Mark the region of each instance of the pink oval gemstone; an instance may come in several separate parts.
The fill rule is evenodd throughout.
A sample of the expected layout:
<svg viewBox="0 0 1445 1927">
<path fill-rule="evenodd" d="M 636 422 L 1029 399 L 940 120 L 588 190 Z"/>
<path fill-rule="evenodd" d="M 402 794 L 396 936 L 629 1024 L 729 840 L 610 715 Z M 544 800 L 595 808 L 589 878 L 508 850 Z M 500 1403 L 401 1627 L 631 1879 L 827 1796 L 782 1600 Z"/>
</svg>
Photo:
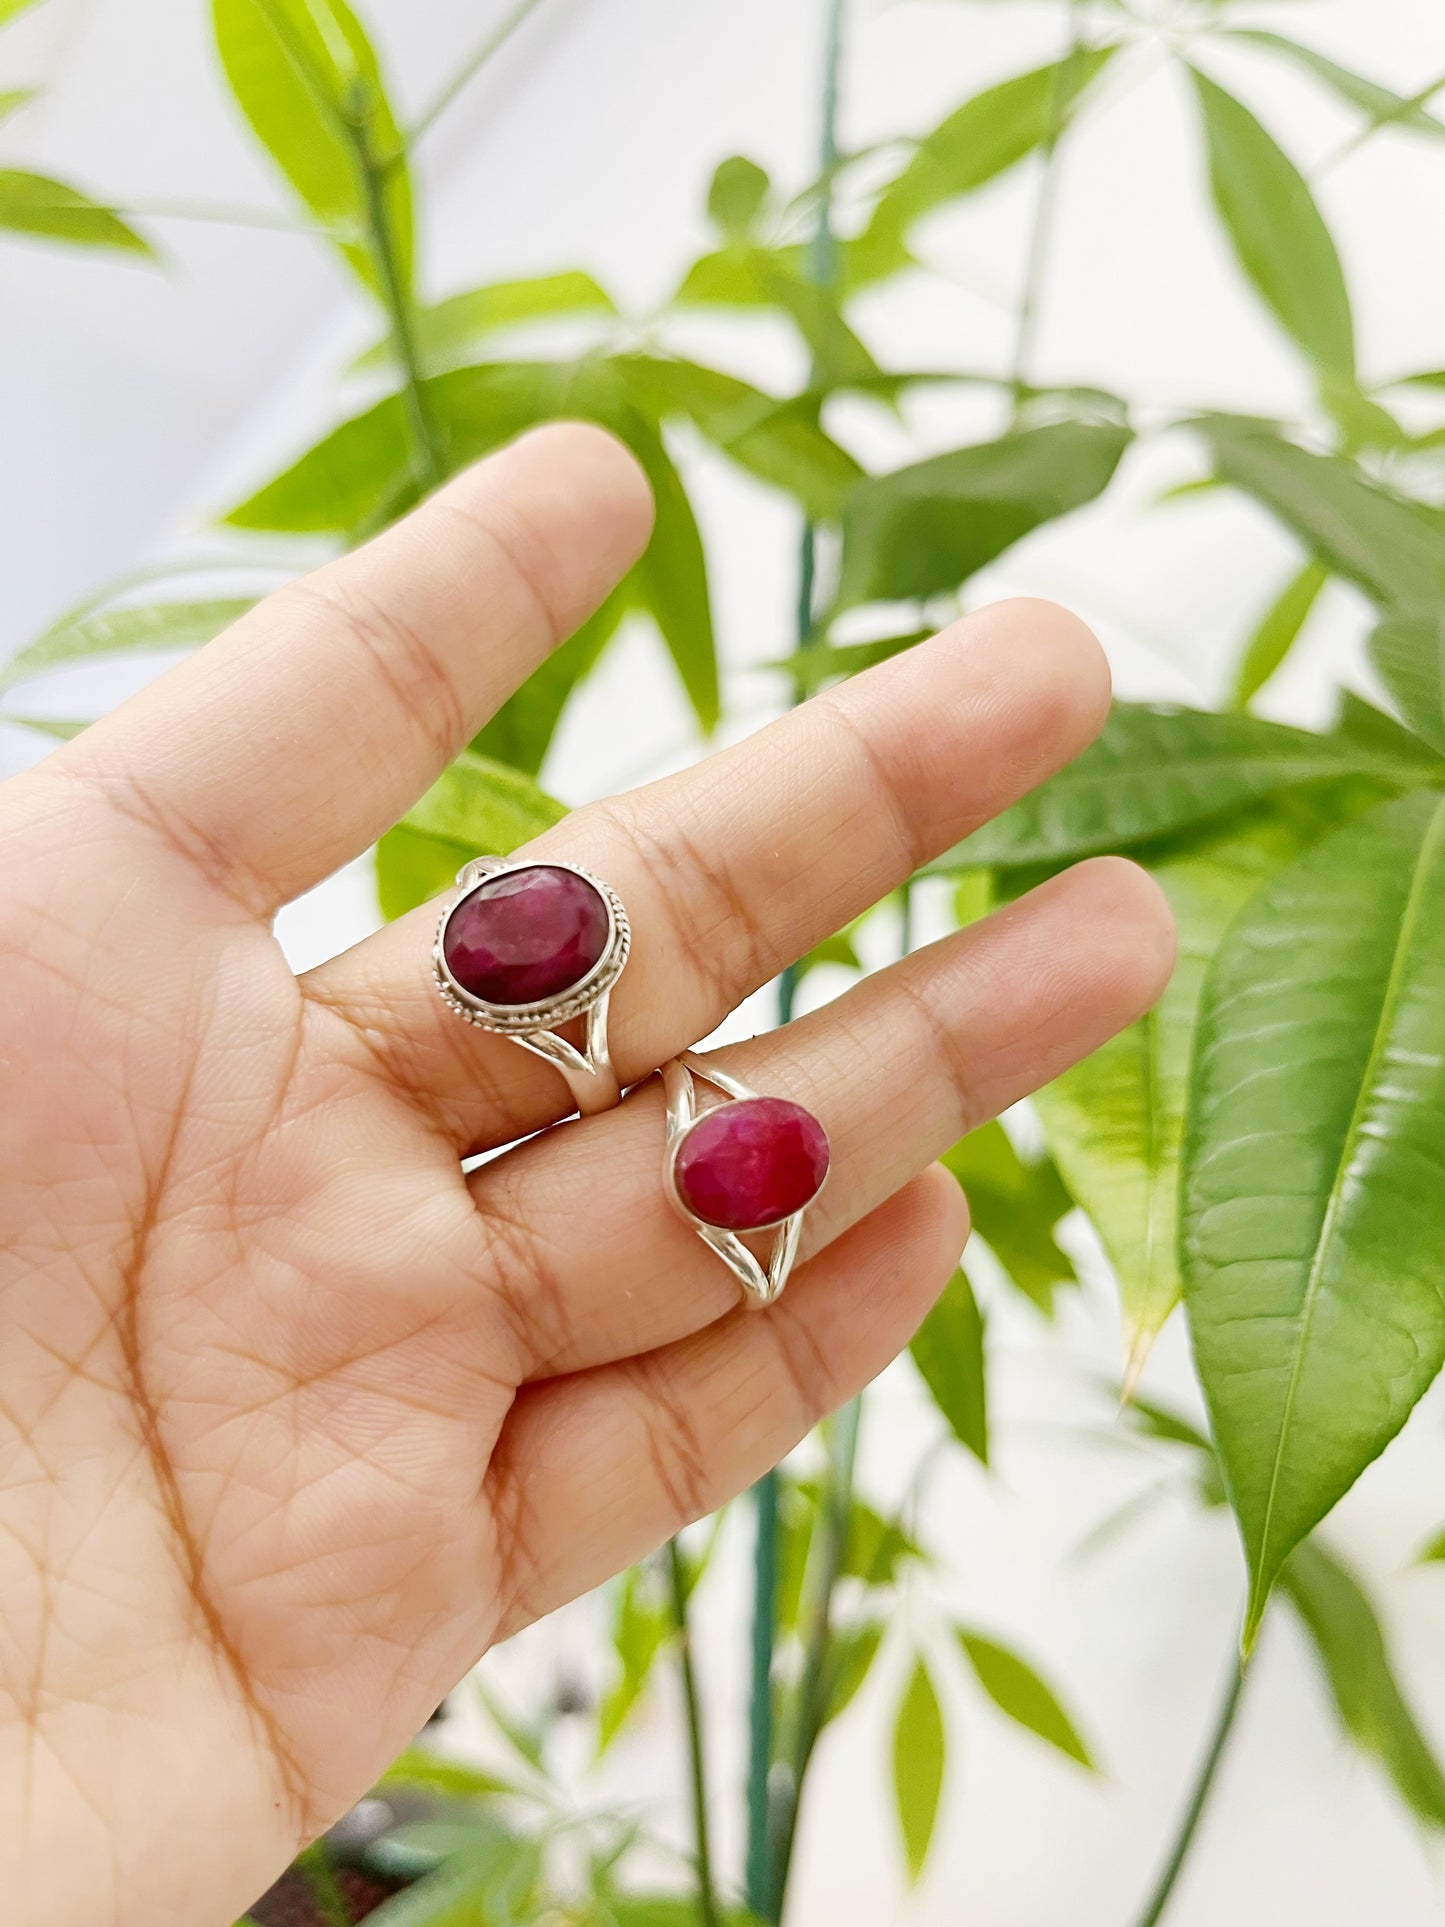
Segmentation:
<svg viewBox="0 0 1445 1927">
<path fill-rule="evenodd" d="M 818 1194 L 829 1169 L 829 1143 L 820 1123 L 801 1106 L 779 1098 L 764 1097 L 727 1102 L 704 1114 L 682 1139 L 673 1168 L 676 1190 L 687 1208 L 707 1225 L 734 1231 L 748 1231 L 774 1224 L 806 1206 Z"/>
<path fill-rule="evenodd" d="M 485 1002 L 506 1007 L 549 1000 L 582 981 L 598 963 L 607 947 L 611 919 L 604 898 L 591 883 L 570 870 L 537 864 L 483 882 L 457 904 L 447 919 L 441 949 L 450 975 L 463 990 Z"/>
</svg>

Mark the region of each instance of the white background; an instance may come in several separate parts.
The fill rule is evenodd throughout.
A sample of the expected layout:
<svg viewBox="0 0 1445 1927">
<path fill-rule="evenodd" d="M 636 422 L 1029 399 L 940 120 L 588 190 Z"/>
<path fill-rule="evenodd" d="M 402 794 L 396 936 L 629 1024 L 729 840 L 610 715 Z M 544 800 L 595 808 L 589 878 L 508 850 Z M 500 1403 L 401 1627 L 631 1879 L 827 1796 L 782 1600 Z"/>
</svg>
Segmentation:
<svg viewBox="0 0 1445 1927">
<path fill-rule="evenodd" d="M 1138 1907 L 1221 1684 L 1241 1591 L 1232 1527 L 1175 1500 L 1089 1562 L 1069 1553 L 1118 1501 L 1170 1468 L 1122 1441 L 1083 1372 L 1113 1367 L 1116 1317 L 1107 1275 L 1082 1247 L 1087 1283 L 1052 1331 L 1008 1300 L 992 1321 L 997 1468 L 954 1464 L 932 1485 L 923 1527 L 941 1576 L 917 1586 L 869 1689 L 824 1745 L 806 1814 L 791 1921 L 798 1927 L 895 1920 L 995 1927 L 1118 1927 Z M 105 578 L 171 554 L 210 553 L 207 520 L 335 418 L 338 369 L 371 330 L 343 275 L 305 238 L 164 220 L 164 271 L 7 241 L 0 248 L 1 656 Z M 820 5 L 810 0 L 547 0 L 423 148 L 424 276 L 433 295 L 513 273 L 582 265 L 640 314 L 660 303 L 706 235 L 701 202 L 716 160 L 746 150 L 792 190 L 812 175 Z M 1071 142 L 1034 374 L 1122 387 L 1158 414 L 1204 402 L 1282 414 L 1305 403 L 1306 380 L 1237 276 L 1209 220 L 1188 89 L 1160 59 Z M 1283 1609 L 1269 1629 L 1216 1804 L 1170 1919 L 1174 1927 L 1436 1923 L 1445 1911 L 1443 1868 L 1371 1767 L 1343 1745 L 1301 1642 Z M 46 97 L 3 130 L 3 162 L 44 167 L 135 206 L 179 196 L 281 208 L 287 204 L 218 84 L 201 0 L 51 0 L 0 41 L 0 86 L 42 82 Z M 1289 544 L 1247 506 L 1211 500 L 1154 509 L 1159 486 L 1197 471 L 1177 437 L 1133 458 L 1110 502 L 1027 544 L 973 586 L 972 600 L 1021 589 L 1071 600 L 1099 627 L 1125 694 L 1213 699 L 1244 634 L 1292 568 Z M 1326 174 L 1319 192 L 1347 256 L 1367 377 L 1445 363 L 1445 149 L 1391 133 Z M 1056 8 L 856 3 L 850 11 L 844 145 L 923 130 L 966 93 L 1058 50 Z M 1025 169 L 926 230 L 922 251 L 946 272 L 870 299 L 858 323 L 884 362 L 1006 367 L 1033 178 Z M 1445 1569 L 1407 1570 L 1416 1546 L 1445 1516 L 1438 1398 L 1342 1507 L 1330 1532 L 1386 1597 L 1399 1668 L 1439 1747 L 1445 1747 Z M 756 667 L 788 652 L 795 529 L 787 506 L 705 455 L 692 468 L 709 538 L 733 713 L 746 728 L 778 701 L 778 683 Z M 570 724 L 548 768 L 550 785 L 572 802 L 694 755 L 685 714 L 650 637 L 628 636 L 589 699 L 606 746 Z M 948 1688 L 951 1762 L 936 1853 L 916 1895 L 904 1896 L 887 1790 L 887 1725 L 912 1636 L 931 1645 Z M 1106 1768 L 1092 1780 L 1001 1722 L 949 1660 L 946 1614 L 1013 1637 L 1063 1689 Z M 1408 93 L 1445 68 L 1445 20 L 1437 0 L 1328 0 L 1256 13 Z M 742 1520 L 732 1526 L 700 1631 L 723 1859 L 736 1865 L 743 1689 Z M 400 102 L 414 112 L 501 9 L 446 0 L 374 0 L 369 9 Z M 1210 55 L 1308 169 L 1337 152 L 1356 122 L 1287 67 Z M 1356 679 L 1363 613 L 1349 590 L 1331 588 L 1268 708 L 1296 720 L 1321 720 L 1338 678 Z M 897 1496 L 937 1427 L 905 1364 L 884 1379 L 865 1416 L 864 1481 L 878 1496 Z M 596 1676 L 601 1607 L 585 1601 L 492 1662 L 516 1697 L 546 1690 L 559 1667 Z M 284 936 L 300 963 L 354 940 L 374 920 L 365 864 L 286 914 Z M 665 1696 L 617 1751 L 611 1790 L 675 1802 L 681 1781 L 675 1711 Z M 907 436 L 857 421 L 860 452 L 888 461 L 990 428 L 978 409 L 933 400 L 910 415 Z M 795 374 L 794 349 L 765 329 L 711 325 L 690 338 L 762 380 Z M 33 714 L 91 714 L 119 691 L 117 680 L 82 671 L 24 691 Z M 1183 1333 L 1169 1331 L 1145 1381 L 1156 1396 L 1190 1398 Z M 0 727 L 0 774 L 37 755 L 37 738 Z"/>
</svg>

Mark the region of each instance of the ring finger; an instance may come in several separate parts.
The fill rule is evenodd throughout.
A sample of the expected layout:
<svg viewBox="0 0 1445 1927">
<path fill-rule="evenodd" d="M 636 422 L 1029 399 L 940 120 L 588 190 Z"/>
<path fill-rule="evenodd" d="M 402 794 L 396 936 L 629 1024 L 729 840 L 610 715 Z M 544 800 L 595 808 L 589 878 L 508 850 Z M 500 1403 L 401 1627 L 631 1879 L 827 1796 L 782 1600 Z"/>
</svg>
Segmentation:
<svg viewBox="0 0 1445 1927">
<path fill-rule="evenodd" d="M 1047 883 L 1014 905 L 874 976 L 825 1008 L 778 1031 L 723 1053 L 719 1061 L 764 1093 L 792 1098 L 816 1114 L 831 1139 L 831 1180 L 806 1219 L 803 1260 L 872 1211 L 969 1130 L 1047 1081 L 1137 1017 L 1161 991 L 1173 959 L 1172 926 L 1161 896 L 1144 872 L 1119 859 L 1097 859 Z M 470 1185 L 492 1237 L 502 1283 L 494 1304 L 497 1352 L 510 1342 L 509 1372 L 533 1378 L 573 1372 L 664 1346 L 723 1316 L 739 1297 L 731 1272 L 671 1210 L 661 1186 L 664 1134 L 660 1093 L 654 1084 L 608 1115 L 546 1133 L 475 1172 Z"/>
</svg>

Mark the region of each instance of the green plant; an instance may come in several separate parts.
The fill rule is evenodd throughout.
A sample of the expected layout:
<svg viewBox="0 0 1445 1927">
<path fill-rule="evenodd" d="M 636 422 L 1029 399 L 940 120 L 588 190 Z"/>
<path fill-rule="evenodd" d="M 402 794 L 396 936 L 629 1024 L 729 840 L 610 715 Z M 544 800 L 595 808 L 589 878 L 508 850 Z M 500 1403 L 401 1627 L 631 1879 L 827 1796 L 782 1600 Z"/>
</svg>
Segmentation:
<svg viewBox="0 0 1445 1927">
<path fill-rule="evenodd" d="M 1107 493 L 1137 443 L 1168 436 L 1194 453 L 1200 486 L 1245 496 L 1289 532 L 1300 554 L 1241 649 L 1229 705 L 1217 712 L 1119 703 L 1095 749 L 921 875 L 890 916 L 910 943 L 912 895 L 929 889 L 963 922 L 1084 855 L 1121 850 L 1153 871 L 1180 920 L 1181 967 L 1156 1011 L 1038 1097 L 1039 1152 L 995 1122 L 962 1141 L 947 1160 L 971 1196 L 977 1233 L 1011 1284 L 1046 1315 L 1075 1268 L 1055 1229 L 1077 1207 L 1090 1218 L 1119 1278 L 1126 1394 L 1136 1390 L 1155 1336 L 1183 1301 L 1212 1435 L 1137 1397 L 1129 1421 L 1143 1448 L 1182 1454 L 1199 1504 L 1234 1508 L 1249 1570 L 1242 1648 L 1181 1829 L 1142 1922 L 1162 1918 L 1226 1744 L 1263 1614 L 1279 1590 L 1313 1643 L 1344 1729 L 1426 1824 L 1445 1827 L 1445 1779 L 1397 1683 L 1372 1602 L 1314 1530 L 1399 1429 L 1445 1359 L 1445 1150 L 1445 511 L 1441 508 L 1442 372 L 1362 375 L 1346 272 L 1308 182 L 1259 119 L 1213 75 L 1221 49 L 1291 64 L 1359 116 L 1350 151 L 1382 128 L 1439 143 L 1433 84 L 1402 97 L 1283 35 L 1238 25 L 1230 0 L 1189 0 L 1147 22 L 1121 0 L 1064 6 L 1058 58 L 975 95 L 903 149 L 887 176 L 834 144 L 842 10 L 832 6 L 819 175 L 788 199 L 744 156 L 719 165 L 707 199 L 716 239 L 656 315 L 626 317 L 592 275 L 570 268 L 424 299 L 417 281 L 411 150 L 501 37 L 494 34 L 408 130 L 396 115 L 366 30 L 340 0 L 214 0 L 216 47 L 240 107 L 314 230 L 375 307 L 378 340 L 349 373 L 371 397 L 224 517 L 229 529 L 355 543 L 402 512 L 441 478 L 539 420 L 580 414 L 606 425 L 635 451 L 658 499 L 657 535 L 621 590 L 519 693 L 376 853 L 381 907 L 394 916 L 444 887 L 467 856 L 516 846 L 564 812 L 539 782 L 559 720 L 626 623 L 651 623 L 703 733 L 724 713 L 706 554 L 687 488 L 689 437 L 699 437 L 795 505 L 800 531 L 797 645 L 778 670 L 793 700 L 914 644 L 1012 544 Z M 948 1767 L 939 1679 L 959 1668 L 1000 1711 L 1088 1770 L 1092 1751 L 1052 1690 L 1011 1647 L 941 1612 L 918 1512 L 933 1452 L 898 1517 L 880 1516 L 854 1489 L 864 1418 L 856 1406 L 824 1428 L 815 1476 L 784 1468 L 763 1486 L 757 1506 L 747 1901 L 757 1918 L 780 1920 L 810 1763 L 887 1645 L 906 1649 L 894 1727 L 898 1829 L 911 1878 L 926 1864 Z M 1316 400 L 1300 421 L 1181 409 L 1163 417 L 1090 386 L 1034 383 L 1034 340 L 1057 186 L 1076 122 L 1108 111 L 1138 66 L 1163 55 L 1181 67 L 1222 232 L 1244 276 L 1311 373 Z M 689 1543 L 617 1582 L 614 1679 L 594 1713 L 603 1754 L 673 1659 L 684 1675 L 696 1836 L 694 1878 L 660 1899 L 630 1892 L 631 1821 L 572 1813 L 547 1784 L 548 1730 L 491 1709 L 516 1770 L 499 1778 L 409 1756 L 382 1786 L 425 1791 L 438 1810 L 371 1843 L 370 1861 L 416 1881 L 374 1916 L 394 1927 L 558 1918 L 547 1855 L 561 1834 L 585 1838 L 587 1879 L 565 1918 L 602 1923 L 742 1922 L 709 1845 L 702 1702 L 691 1664 L 689 1613 L 710 1546 Z M 882 368 L 866 344 L 856 298 L 915 267 L 919 223 L 1024 163 L 1040 176 L 1011 358 L 990 370 Z M 242 598 L 192 600 L 175 581 L 119 584 L 71 611 L 0 669 L 0 696 L 66 664 L 204 642 L 249 604 Z M 1373 611 L 1368 653 L 1392 714 L 1345 693 L 1328 730 L 1292 729 L 1252 713 L 1331 582 L 1360 590 Z M 990 1459 L 985 1294 L 972 1257 L 914 1340 L 913 1356 L 942 1420 L 934 1450 Z M 996 434 L 882 473 L 865 473 L 836 424 L 844 396 L 896 411 L 924 383 L 969 384 L 995 397 Z M 0 174 L 0 226 L 34 237 L 153 257 L 145 215 L 14 169 Z M 676 319 L 698 308 L 779 318 L 796 334 L 803 377 L 781 395 L 673 351 Z M 854 928 L 784 977 L 780 1016 L 812 970 L 861 968 Z M 587 338 L 577 354 L 526 353 L 530 330 L 563 315 Z M 325 1909 L 342 1907 L 323 1852 L 308 1861 Z M 76 727 L 15 712 L 7 719 L 55 735 Z M 902 1594 L 919 1609 L 893 1632 Z"/>
</svg>

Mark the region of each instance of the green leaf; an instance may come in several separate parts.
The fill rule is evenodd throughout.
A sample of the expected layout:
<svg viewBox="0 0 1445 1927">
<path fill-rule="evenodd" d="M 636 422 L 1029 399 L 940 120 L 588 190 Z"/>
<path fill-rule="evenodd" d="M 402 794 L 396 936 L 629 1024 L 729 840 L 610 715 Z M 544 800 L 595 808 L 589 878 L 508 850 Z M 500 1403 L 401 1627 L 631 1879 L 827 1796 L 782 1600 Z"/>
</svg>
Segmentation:
<svg viewBox="0 0 1445 1927">
<path fill-rule="evenodd" d="M 1061 863 L 1104 851 L 1138 848 L 1227 815 L 1266 796 L 1353 774 L 1403 785 L 1420 781 L 1419 764 L 1387 755 L 1349 739 L 1311 734 L 1250 716 L 1116 702 L 1099 738 L 1070 766 L 926 868 L 932 873 Z"/>
<path fill-rule="evenodd" d="M 1193 423 L 1208 443 L 1219 479 L 1254 497 L 1292 530 L 1330 571 L 1358 584 L 1375 600 L 1404 614 L 1435 614 L 1445 599 L 1445 530 L 1423 508 L 1376 483 L 1345 457 L 1310 453 L 1281 438 L 1267 426 L 1241 418 L 1211 416 Z"/>
<path fill-rule="evenodd" d="M 880 1648 L 886 1629 L 883 1625 L 869 1622 L 835 1632 L 832 1639 L 830 1681 L 824 1724 L 829 1723 L 842 1715 L 863 1685 Z"/>
<path fill-rule="evenodd" d="M 1246 28 L 1227 30 L 1227 37 L 1260 46 L 1284 56 L 1323 82 L 1348 103 L 1364 111 L 1375 126 L 1396 125 L 1439 138 L 1445 136 L 1445 124 L 1428 113 L 1422 105 L 1337 64 L 1314 49 L 1270 30 Z"/>
<path fill-rule="evenodd" d="M 1442 756 L 1401 724 L 1346 688 L 1340 691 L 1337 715 L 1331 734 L 1338 740 L 1358 746 L 1369 754 L 1395 759 L 1402 764 L 1412 760 L 1418 764 L 1421 784 L 1439 783 Z"/>
<path fill-rule="evenodd" d="M 1416 1557 L 1416 1564 L 1445 1563 L 1445 1529 L 1443 1529 L 1423 1545 Z"/>
<path fill-rule="evenodd" d="M 933 1683 L 923 1658 L 918 1658 L 897 1711 L 893 1736 L 893 1772 L 896 1808 L 902 1835 L 910 1883 L 916 1883 L 923 1869 L 933 1837 L 944 1777 L 946 1741 L 942 1715 Z"/>
<path fill-rule="evenodd" d="M 720 716 L 719 675 L 706 563 L 700 536 L 686 490 L 658 435 L 637 419 L 626 436 L 651 485 L 655 516 L 652 540 L 633 571 L 638 592 L 654 618 L 702 729 L 710 733 Z"/>
<path fill-rule="evenodd" d="M 1432 619 L 1387 621 L 1376 628 L 1369 640 L 1369 656 L 1405 722 L 1432 748 L 1445 754 L 1445 617 Z"/>
<path fill-rule="evenodd" d="M 562 819 L 567 809 L 540 789 L 530 777 L 468 750 L 459 757 L 395 828 L 384 835 L 377 846 L 377 883 L 381 910 L 388 919 L 396 918 L 451 887 L 460 866 L 479 854 L 507 854 Z"/>
<path fill-rule="evenodd" d="M 835 606 L 839 611 L 871 600 L 920 599 L 954 589 L 1033 530 L 1090 502 L 1105 490 L 1131 437 L 1126 429 L 1113 425 L 1063 421 L 1012 432 L 997 441 L 962 448 L 860 483 L 844 503 L 841 576 Z"/>
<path fill-rule="evenodd" d="M 610 1896 L 607 1903 L 608 1915 L 617 1927 L 698 1927 L 698 1900 L 694 1893 L 685 1896 L 633 1894 Z M 746 1910 L 723 1909 L 720 1918 L 720 1927 L 763 1927 L 763 1922 Z"/>
<path fill-rule="evenodd" d="M 1053 1691 L 1035 1671 L 1012 1650 L 966 1627 L 957 1627 L 958 1639 L 984 1691 L 1011 1720 L 1027 1729 L 1090 1771 L 1096 1770 L 1090 1752 Z"/>
<path fill-rule="evenodd" d="M 1231 698 L 1234 707 L 1243 711 L 1280 668 L 1297 639 L 1329 575 L 1317 561 L 1309 561 L 1290 579 L 1264 614 L 1247 645 L 1236 672 Z"/>
<path fill-rule="evenodd" d="M 112 249 L 145 256 L 155 255 L 149 242 L 115 213 L 67 184 L 35 173 L 0 168 L 0 229 L 73 245 Z"/>
<path fill-rule="evenodd" d="M 1337 832 L 1264 885 L 1231 929 L 1206 979 L 1184 1149 L 1182 1236 L 1185 1292 L 1197 1364 L 1252 1576 L 1245 1642 L 1252 1640 L 1281 1563 L 1395 1435 L 1445 1358 L 1445 1317 L 1439 1257 L 1445 1222 L 1445 1037 L 1445 798 L 1422 791 L 1380 806 Z"/>
<path fill-rule="evenodd" d="M 533 776 L 538 774 L 568 701 L 596 666 L 619 627 L 631 600 L 630 583 L 623 583 L 569 640 L 553 651 L 489 721 L 470 746 L 479 754 Z"/>
<path fill-rule="evenodd" d="M 411 189 L 402 137 L 387 99 L 377 57 L 359 21 L 343 0 L 211 0 L 217 48 L 230 86 L 252 129 L 303 202 L 326 226 L 360 236 L 369 229 L 368 198 L 362 168 L 363 153 L 382 175 L 384 204 L 396 245 L 403 284 L 410 285 L 413 222 Z M 378 292 L 381 284 L 373 252 L 358 238 L 339 242 L 343 256 L 366 285 Z"/>
<path fill-rule="evenodd" d="M 956 1271 L 911 1341 L 910 1353 L 935 1402 L 956 1438 L 983 1464 L 988 1464 L 988 1435 L 984 1339 L 985 1323 L 966 1275 L 961 1268 Z"/>
<path fill-rule="evenodd" d="M 25 87 L 21 88 L 0 90 L 0 121 L 4 121 L 36 97 L 37 89 Z"/>
<path fill-rule="evenodd" d="M 54 719 L 33 717 L 0 711 L 0 722 L 14 726 L 29 729 L 59 741 L 71 741 L 90 726 L 90 721 L 82 719 Z"/>
<path fill-rule="evenodd" d="M 863 476 L 863 470 L 819 425 L 817 400 L 807 396 L 783 402 L 726 373 L 685 360 L 631 354 L 613 359 L 639 409 L 656 420 L 685 417 L 714 445 L 761 479 L 794 495 L 814 519 L 833 519 L 847 494 Z"/>
<path fill-rule="evenodd" d="M 0 0 L 0 26 L 4 26 L 34 5 L 37 0 Z"/>
<path fill-rule="evenodd" d="M 799 249 L 775 249 L 749 242 L 735 242 L 694 262 L 673 298 L 674 304 L 776 309 L 789 318 L 813 355 L 815 383 L 830 387 L 855 379 L 871 379 L 881 374 L 872 355 L 843 318 L 836 294 L 806 277 Z"/>
<path fill-rule="evenodd" d="M 746 240 L 750 238 L 770 191 L 769 175 L 758 164 L 743 156 L 732 156 L 721 162 L 713 175 L 707 198 L 708 217 L 727 240 Z"/>
<path fill-rule="evenodd" d="M 1112 45 L 1077 52 L 1057 62 L 999 83 L 962 104 L 918 143 L 907 165 L 879 197 L 865 231 L 842 249 L 847 282 L 854 286 L 889 276 L 909 264 L 908 236 L 915 223 L 932 210 L 977 190 L 1058 136 L 1117 49 Z"/>
<path fill-rule="evenodd" d="M 1338 1557 L 1313 1540 L 1296 1548 L 1279 1574 L 1281 1587 L 1294 1605 L 1314 1645 L 1343 1726 L 1362 1750 L 1373 1755 L 1385 1768 L 1402 1797 L 1420 1818 L 1435 1827 L 1445 1827 L 1445 1774 L 1403 1695 L 1376 1610 L 1355 1575 Z"/>
<path fill-rule="evenodd" d="M 128 654 L 191 648 L 207 643 L 254 606 L 254 598 L 218 598 L 194 602 L 176 602 L 128 607 L 61 621 L 0 666 L 0 692 L 26 680 L 77 661 Z"/>
<path fill-rule="evenodd" d="M 458 1798 L 479 1799 L 515 1791 L 511 1783 L 493 1774 L 429 1752 L 417 1745 L 405 1750 L 391 1765 L 376 1784 L 376 1790 L 382 1792 L 392 1789 L 411 1789 L 442 1793 Z"/>
<path fill-rule="evenodd" d="M 1353 387 L 1355 379 L 1354 327 L 1347 288 L 1335 244 L 1302 175 L 1248 109 L 1203 74 L 1190 69 L 1204 118 L 1211 184 L 1217 209 L 1246 275 L 1288 333 L 1329 379 Z"/>
<path fill-rule="evenodd" d="M 1047 1316 L 1052 1316 L 1055 1287 L 1076 1280 L 1074 1265 L 1053 1238 L 1054 1227 L 1075 1205 L 1051 1157 L 1023 1159 L 1001 1124 L 993 1120 L 969 1133 L 945 1154 L 943 1161 L 966 1190 L 974 1233 L 987 1243 L 1015 1286 Z"/>
<path fill-rule="evenodd" d="M 494 334 L 505 329 L 566 314 L 617 315 L 611 298 L 592 276 L 577 269 L 495 283 L 462 292 L 417 310 L 414 320 L 416 343 L 424 370 L 430 374 L 444 372 L 472 359 L 478 347 Z M 385 336 L 361 355 L 353 366 L 359 371 L 389 366 L 393 352 L 391 340 Z"/>
<path fill-rule="evenodd" d="M 1253 811 L 1235 826 L 1151 864 L 1151 872 L 1171 903 L 1178 931 L 1178 960 L 1171 981 L 1154 1009 L 1035 1096 L 1048 1143 L 1071 1191 L 1088 1212 L 1119 1281 L 1123 1335 L 1125 1396 L 1131 1395 L 1152 1344 L 1181 1297 L 1182 1282 L 1177 1251 L 1180 1163 L 1195 1029 L 1206 972 L 1228 927 L 1261 884 L 1335 826 L 1331 799 L 1314 806 Z"/>
<path fill-rule="evenodd" d="M 791 656 L 770 666 L 787 672 L 803 694 L 810 694 L 829 682 L 851 676 L 890 658 L 930 638 L 936 632 L 930 628 L 917 628 L 902 634 L 854 644 L 835 646 L 817 643 L 801 648 Z"/>
<path fill-rule="evenodd" d="M 367 1917 L 372 1927 L 512 1927 L 518 1902 L 525 1900 L 525 1885 L 518 1872 L 525 1874 L 517 1841 L 493 1842 L 450 1859 L 419 1881 L 386 1899 Z"/>
<path fill-rule="evenodd" d="M 661 1592 L 649 1567 L 636 1565 L 624 1574 L 615 1588 L 612 1645 L 621 1669 L 599 1705 L 597 1751 L 599 1757 L 610 1747 L 645 1693 L 655 1662 L 675 1632 L 671 1604 Z"/>
</svg>

